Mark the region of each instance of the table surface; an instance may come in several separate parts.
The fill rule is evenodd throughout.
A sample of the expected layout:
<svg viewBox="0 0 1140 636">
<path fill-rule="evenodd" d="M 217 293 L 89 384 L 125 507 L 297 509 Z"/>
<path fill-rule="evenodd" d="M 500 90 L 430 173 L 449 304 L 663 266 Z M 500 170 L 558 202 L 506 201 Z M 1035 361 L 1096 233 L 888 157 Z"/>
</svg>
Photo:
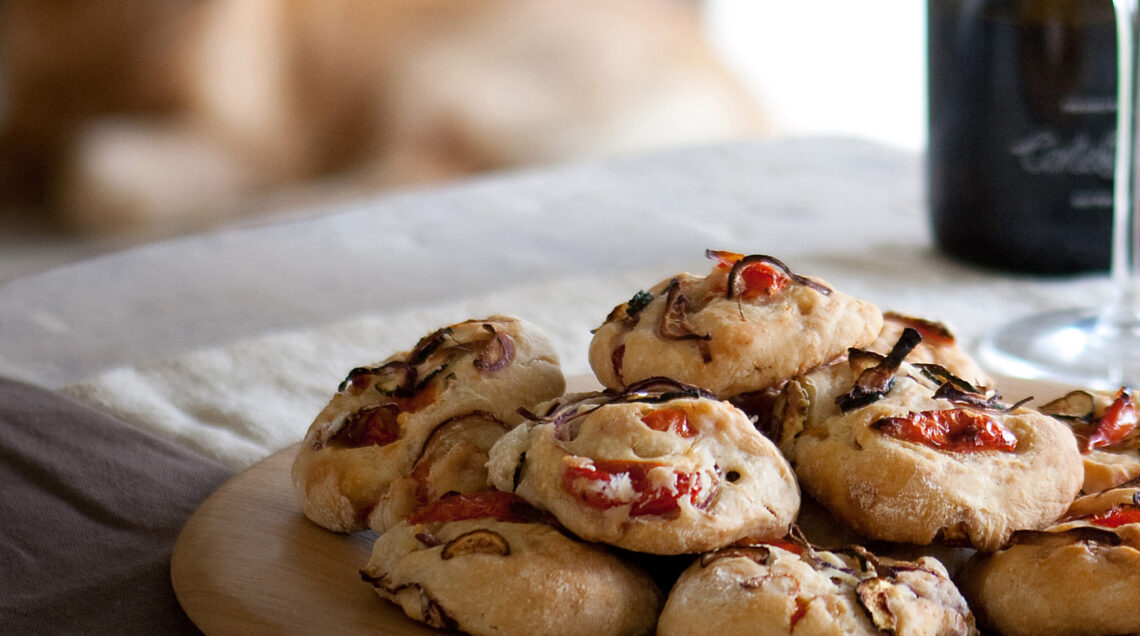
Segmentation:
<svg viewBox="0 0 1140 636">
<path fill-rule="evenodd" d="M 1104 287 L 1101 277 L 1052 281 L 1012 277 L 975 270 L 943 258 L 932 250 L 924 210 L 921 161 L 917 154 L 850 139 L 788 139 L 691 148 L 486 178 L 434 190 L 391 194 L 316 211 L 309 217 L 239 228 L 144 246 L 16 280 L 0 288 L 0 373 L 53 387 L 85 378 L 112 367 L 213 346 L 276 330 L 312 327 L 359 315 L 378 315 L 531 285 L 645 272 L 645 286 L 675 271 L 703 271 L 706 247 L 780 256 L 798 271 L 822 276 L 838 287 L 889 308 L 921 313 L 949 322 L 967 337 L 1005 319 L 1037 310 L 1071 305 Z M 585 310 L 617 304 L 623 298 L 605 298 Z"/>
</svg>

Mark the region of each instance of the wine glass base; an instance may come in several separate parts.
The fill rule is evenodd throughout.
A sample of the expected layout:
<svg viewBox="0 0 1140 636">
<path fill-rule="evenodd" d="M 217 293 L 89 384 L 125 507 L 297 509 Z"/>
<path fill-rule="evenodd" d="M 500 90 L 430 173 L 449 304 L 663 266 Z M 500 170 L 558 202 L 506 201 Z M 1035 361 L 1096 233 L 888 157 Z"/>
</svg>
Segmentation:
<svg viewBox="0 0 1140 636">
<path fill-rule="evenodd" d="M 979 344 L 979 362 L 994 372 L 1007 376 L 1038 380 L 1046 380 L 1094 389 L 1113 390 L 1125 384 L 1136 386 L 1140 381 L 1140 331 L 1118 328 L 1103 320 L 1096 309 L 1074 309 L 1034 315 L 1003 326 L 987 334 Z"/>
</svg>

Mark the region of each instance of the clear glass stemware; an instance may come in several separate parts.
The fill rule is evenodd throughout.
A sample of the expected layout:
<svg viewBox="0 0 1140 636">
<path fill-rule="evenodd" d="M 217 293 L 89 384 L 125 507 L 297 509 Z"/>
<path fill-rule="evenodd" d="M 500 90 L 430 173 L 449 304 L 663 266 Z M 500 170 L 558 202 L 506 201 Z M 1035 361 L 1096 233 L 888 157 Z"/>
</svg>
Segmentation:
<svg viewBox="0 0 1140 636">
<path fill-rule="evenodd" d="M 1113 295 L 1098 307 L 1088 307 L 1034 315 L 1000 327 L 986 336 L 981 343 L 979 352 L 982 362 L 999 373 L 1016 377 L 1051 380 L 1095 388 L 1113 389 L 1123 384 L 1140 386 L 1140 272 L 1136 257 L 1137 227 L 1133 220 L 1136 203 L 1136 179 L 1137 65 L 1138 0 L 1113 0 L 1117 29 L 1117 119 L 1114 184 L 1113 234 L 1111 271 Z"/>
</svg>

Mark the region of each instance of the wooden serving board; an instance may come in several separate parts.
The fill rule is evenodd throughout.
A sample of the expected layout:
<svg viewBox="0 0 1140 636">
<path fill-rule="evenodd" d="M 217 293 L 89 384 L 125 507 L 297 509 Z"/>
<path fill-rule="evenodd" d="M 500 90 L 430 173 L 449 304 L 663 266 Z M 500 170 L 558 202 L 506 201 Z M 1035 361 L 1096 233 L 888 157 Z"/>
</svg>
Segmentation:
<svg viewBox="0 0 1140 636">
<path fill-rule="evenodd" d="M 307 521 L 296 502 L 289 473 L 297 448 L 296 444 L 273 455 L 231 479 L 203 503 L 184 528 L 174 546 L 171 564 L 172 583 L 178 600 L 192 621 L 206 634 L 312 634 L 323 633 L 416 635 L 440 633 L 407 618 L 399 608 L 380 599 L 358 575 L 369 559 L 373 534 L 338 535 Z"/>
<path fill-rule="evenodd" d="M 406 617 L 398 607 L 379 598 L 358 575 L 369 559 L 374 534 L 341 535 L 330 532 L 306 520 L 295 500 L 290 479 L 291 464 L 298 448 L 296 444 L 273 455 L 231 479 L 203 503 L 184 528 L 174 547 L 171 564 L 172 585 L 183 608 L 199 628 L 210 635 L 244 633 L 306 634 L 335 632 L 348 634 L 427 635 L 440 633 Z M 1036 394 L 1039 402 L 1063 395 L 1066 386 L 1005 379 L 998 381 L 1008 402 Z M 570 382 L 572 390 L 588 390 L 588 384 L 576 378 Z"/>
</svg>

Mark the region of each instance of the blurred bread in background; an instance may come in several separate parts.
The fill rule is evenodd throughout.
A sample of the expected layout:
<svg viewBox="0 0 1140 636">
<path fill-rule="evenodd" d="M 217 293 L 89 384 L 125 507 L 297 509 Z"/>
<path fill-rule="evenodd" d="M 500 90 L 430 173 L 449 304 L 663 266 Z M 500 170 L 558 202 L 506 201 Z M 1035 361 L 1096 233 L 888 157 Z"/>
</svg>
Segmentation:
<svg viewBox="0 0 1140 636">
<path fill-rule="evenodd" d="M 761 134 L 766 122 L 751 96 L 713 53 L 702 28 L 699 4 L 672 0 L 6 0 L 0 8 L 0 208 L 44 216 L 52 226 L 91 233 L 198 227 L 257 209 L 259 198 L 282 192 L 328 192 L 332 183 L 367 191 L 432 182 L 485 171 Z"/>
</svg>

